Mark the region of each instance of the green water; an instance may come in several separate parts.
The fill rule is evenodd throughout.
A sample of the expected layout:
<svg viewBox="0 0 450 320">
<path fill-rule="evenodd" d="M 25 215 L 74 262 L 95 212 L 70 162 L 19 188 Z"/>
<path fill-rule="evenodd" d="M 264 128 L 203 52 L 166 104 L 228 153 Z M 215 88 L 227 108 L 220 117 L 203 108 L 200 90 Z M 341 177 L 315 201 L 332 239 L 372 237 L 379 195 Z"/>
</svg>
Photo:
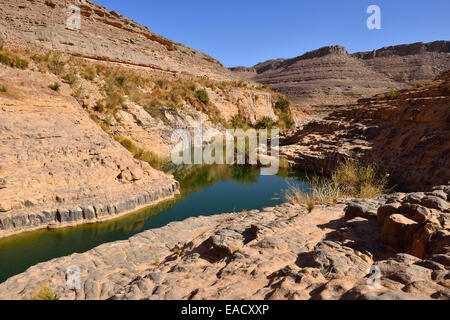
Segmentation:
<svg viewBox="0 0 450 320">
<path fill-rule="evenodd" d="M 249 209 L 260 209 L 264 207 L 277 205 L 284 202 L 283 193 L 289 183 L 295 183 L 305 190 L 310 187 L 304 182 L 304 176 L 294 172 L 283 170 L 276 176 L 260 176 L 260 169 L 248 167 L 211 166 L 184 168 L 173 173 L 181 185 L 181 194 L 174 199 L 109 222 L 55 230 L 44 230 L 21 234 L 0 240 L 0 283 L 12 276 L 23 272 L 31 266 L 54 258 L 87 251 L 103 243 L 126 239 L 145 230 L 161 227 L 173 221 L 180 221 L 193 216 L 205 216 Z"/>
</svg>

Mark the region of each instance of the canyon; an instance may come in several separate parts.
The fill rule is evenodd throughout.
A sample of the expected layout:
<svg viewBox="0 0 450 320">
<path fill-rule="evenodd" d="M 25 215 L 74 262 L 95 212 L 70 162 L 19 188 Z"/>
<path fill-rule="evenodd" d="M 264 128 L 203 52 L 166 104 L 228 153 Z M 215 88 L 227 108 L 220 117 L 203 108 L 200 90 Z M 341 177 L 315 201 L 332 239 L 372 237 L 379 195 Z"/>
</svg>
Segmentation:
<svg viewBox="0 0 450 320">
<path fill-rule="evenodd" d="M 191 129 L 196 122 L 201 122 L 205 130 L 212 129 L 223 131 L 231 119 L 238 115 L 253 126 L 264 117 L 278 120 L 274 107 L 277 95 L 269 90 L 245 83 L 238 83 L 228 70 L 205 55 L 159 37 L 134 22 L 89 2 L 89 6 L 81 5 L 84 29 L 78 32 L 65 27 L 66 6 L 64 1 L 7 1 L 1 9 L 0 32 L 4 49 L 0 66 L 0 81 L 5 90 L 0 95 L 1 107 L 0 192 L 0 238 L 23 232 L 46 228 L 58 228 L 113 219 L 152 204 L 171 198 L 178 193 L 179 183 L 172 177 L 149 166 L 148 157 L 167 160 L 174 145 L 171 141 L 171 134 L 178 129 Z M 134 150 L 147 158 L 137 159 L 136 154 L 131 154 L 117 142 Z M 26 66 L 13 68 L 15 61 L 25 61 Z M 60 42 L 68 38 L 78 42 L 71 45 Z M 112 24 L 113 19 L 121 22 L 127 28 Z M 41 35 L 49 31 L 48 39 Z M 185 70 L 197 71 L 188 75 Z M 155 64 L 142 63 L 143 59 Z"/>
</svg>

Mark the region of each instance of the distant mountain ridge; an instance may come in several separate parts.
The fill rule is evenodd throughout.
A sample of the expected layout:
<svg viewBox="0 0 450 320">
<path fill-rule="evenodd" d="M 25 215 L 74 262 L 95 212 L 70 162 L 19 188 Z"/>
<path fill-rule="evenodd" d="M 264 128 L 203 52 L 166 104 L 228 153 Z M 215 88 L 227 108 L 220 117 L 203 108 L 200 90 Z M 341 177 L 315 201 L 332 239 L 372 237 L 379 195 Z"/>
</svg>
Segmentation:
<svg viewBox="0 0 450 320">
<path fill-rule="evenodd" d="M 291 59 L 277 59 L 259 63 L 252 67 L 237 67 L 229 69 L 242 77 L 266 84 L 271 88 L 285 94 L 299 105 L 337 104 L 354 102 L 358 99 L 382 92 L 392 87 L 402 88 L 420 82 L 427 82 L 432 80 L 450 67 L 450 41 L 437 41 L 429 43 L 417 43 L 386 47 L 368 52 L 360 52 L 349 54 L 343 46 L 326 46 Z"/>
</svg>

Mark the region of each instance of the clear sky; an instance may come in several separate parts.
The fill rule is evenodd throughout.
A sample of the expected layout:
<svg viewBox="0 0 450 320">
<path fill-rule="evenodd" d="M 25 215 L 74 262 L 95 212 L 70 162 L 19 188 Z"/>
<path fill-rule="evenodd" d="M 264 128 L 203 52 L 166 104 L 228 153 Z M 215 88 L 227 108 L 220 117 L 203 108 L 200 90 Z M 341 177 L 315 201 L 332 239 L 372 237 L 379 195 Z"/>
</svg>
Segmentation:
<svg viewBox="0 0 450 320">
<path fill-rule="evenodd" d="M 174 41 L 179 42 L 210 55 L 228 67 L 241 65 L 250 66 L 269 59 L 294 57 L 326 45 L 343 45 L 351 53 L 359 51 L 368 51 L 385 46 L 422 41 L 429 42 L 436 40 L 450 40 L 450 0 L 287 0 L 270 1 L 266 0 L 107 0 L 93 0 L 109 9 L 114 10 L 148 27 L 152 31 Z M 365 12 L 369 5 L 378 5 L 381 9 L 381 30 L 369 30 L 366 25 L 367 18 L 371 15 Z"/>
</svg>

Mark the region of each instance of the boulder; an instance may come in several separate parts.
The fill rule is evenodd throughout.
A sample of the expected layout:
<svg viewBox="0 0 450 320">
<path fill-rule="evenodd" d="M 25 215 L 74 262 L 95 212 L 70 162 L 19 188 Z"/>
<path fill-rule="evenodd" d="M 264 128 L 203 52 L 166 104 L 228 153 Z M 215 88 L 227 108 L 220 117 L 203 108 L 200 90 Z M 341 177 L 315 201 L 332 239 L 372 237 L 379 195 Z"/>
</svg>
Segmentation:
<svg viewBox="0 0 450 320">
<path fill-rule="evenodd" d="M 437 196 L 434 196 L 428 195 L 421 200 L 421 205 L 424 206 L 428 208 L 436 209 L 441 211 L 445 211 L 449 209 L 450 207 L 449 203 L 445 200 Z"/>
<path fill-rule="evenodd" d="M 399 212 L 416 221 L 417 222 L 423 222 L 428 219 L 428 218 L 431 214 L 430 210 L 429 209 L 417 204 L 405 203 L 399 208 Z"/>
<path fill-rule="evenodd" d="M 383 226 L 386 219 L 387 218 L 392 215 L 395 214 L 399 213 L 399 209 L 401 205 L 400 203 L 397 202 L 384 205 L 378 208 L 377 213 L 377 220 L 381 228 Z"/>
<path fill-rule="evenodd" d="M 424 196 L 425 198 L 425 195 L 426 194 L 417 192 L 418 193 L 411 193 L 407 195 L 403 201 L 405 203 L 417 204 L 421 204 L 421 201 Z"/>
<path fill-rule="evenodd" d="M 385 221 L 382 227 L 381 232 L 381 240 L 384 245 L 398 252 L 404 252 L 406 245 L 406 239 L 411 235 L 418 223 L 400 214 L 393 214 L 388 217 Z"/>
<path fill-rule="evenodd" d="M 351 220 L 357 217 L 359 217 L 371 220 L 377 220 L 377 207 L 374 203 L 367 200 L 358 200 L 353 201 L 349 203 L 345 209 L 345 221 Z"/>
</svg>

